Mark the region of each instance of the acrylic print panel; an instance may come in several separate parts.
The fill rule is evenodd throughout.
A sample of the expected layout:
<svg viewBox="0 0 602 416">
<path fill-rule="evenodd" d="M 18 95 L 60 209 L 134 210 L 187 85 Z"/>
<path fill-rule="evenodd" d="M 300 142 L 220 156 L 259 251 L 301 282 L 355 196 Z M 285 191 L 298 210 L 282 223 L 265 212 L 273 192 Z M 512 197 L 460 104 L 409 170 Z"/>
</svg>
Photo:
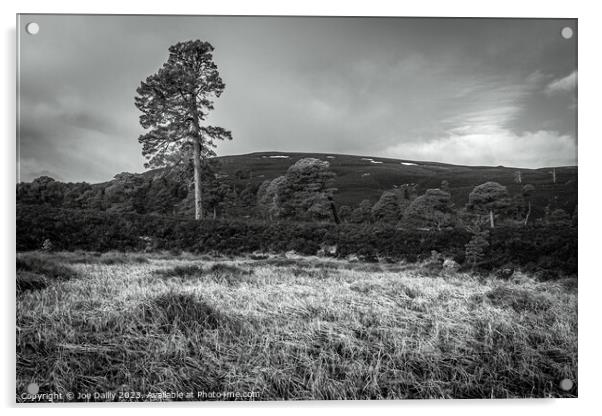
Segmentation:
<svg viewBox="0 0 602 416">
<path fill-rule="evenodd" d="M 45 402 L 387 399 L 577 397 L 577 21 L 573 19 L 505 19 L 57 15 L 19 15 L 18 20 L 18 137 L 16 321 L 16 402 Z"/>
</svg>

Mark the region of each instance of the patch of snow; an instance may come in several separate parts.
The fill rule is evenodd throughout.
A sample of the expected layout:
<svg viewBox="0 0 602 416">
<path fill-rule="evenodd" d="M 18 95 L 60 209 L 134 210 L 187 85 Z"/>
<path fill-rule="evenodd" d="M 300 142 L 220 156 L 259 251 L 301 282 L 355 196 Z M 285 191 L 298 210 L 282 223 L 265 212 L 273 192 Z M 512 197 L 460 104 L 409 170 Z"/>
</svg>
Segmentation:
<svg viewBox="0 0 602 416">
<path fill-rule="evenodd" d="M 364 173 L 360 176 L 365 177 L 372 175 L 369 173 Z"/>
<path fill-rule="evenodd" d="M 269 156 L 269 158 L 289 158 L 289 156 L 281 155 L 272 155 L 274 156 Z"/>
<path fill-rule="evenodd" d="M 405 162 L 401 162 L 402 165 L 413 166 L 417 166 L 417 164 L 415 163 Z"/>
<path fill-rule="evenodd" d="M 335 157 L 333 156 L 326 156 L 326 158 L 331 159 L 335 159 Z"/>
<path fill-rule="evenodd" d="M 361 160 L 369 161 L 371 163 L 380 164 L 384 162 L 381 161 L 376 161 L 372 158 L 370 158 L 362 157 Z"/>
</svg>

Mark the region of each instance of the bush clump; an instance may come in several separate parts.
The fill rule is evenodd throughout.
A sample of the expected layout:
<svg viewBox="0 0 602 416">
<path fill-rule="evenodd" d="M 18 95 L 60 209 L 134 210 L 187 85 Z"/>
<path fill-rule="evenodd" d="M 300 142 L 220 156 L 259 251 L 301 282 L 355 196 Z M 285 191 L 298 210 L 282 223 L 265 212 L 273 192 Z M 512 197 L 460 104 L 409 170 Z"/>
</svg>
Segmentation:
<svg viewBox="0 0 602 416">
<path fill-rule="evenodd" d="M 479 268 L 490 269 L 512 264 L 521 267 L 529 265 L 550 270 L 557 270 L 565 275 L 577 274 L 577 228 L 560 225 L 545 225 L 519 228 L 511 227 L 499 227 L 489 230 L 488 247 L 483 247 L 482 241 L 471 241 L 475 236 L 465 229 L 420 230 L 400 229 L 384 224 L 334 224 L 291 222 L 268 222 L 256 220 L 210 220 L 198 221 L 174 217 L 134 214 L 114 214 L 106 212 L 62 209 L 32 205 L 17 205 L 17 251 L 35 250 L 42 238 L 50 238 L 59 250 L 82 250 L 106 252 L 111 250 L 130 251 L 143 251 L 146 245 L 140 236 L 151 238 L 156 250 L 184 250 L 199 254 L 216 252 L 228 256 L 255 253 L 283 253 L 291 251 L 306 255 L 315 255 L 323 245 L 336 246 L 336 258 L 355 256 L 366 261 L 375 261 L 383 257 L 395 261 L 414 262 L 428 257 L 434 249 L 445 257 L 466 263 L 477 260 Z"/>
</svg>

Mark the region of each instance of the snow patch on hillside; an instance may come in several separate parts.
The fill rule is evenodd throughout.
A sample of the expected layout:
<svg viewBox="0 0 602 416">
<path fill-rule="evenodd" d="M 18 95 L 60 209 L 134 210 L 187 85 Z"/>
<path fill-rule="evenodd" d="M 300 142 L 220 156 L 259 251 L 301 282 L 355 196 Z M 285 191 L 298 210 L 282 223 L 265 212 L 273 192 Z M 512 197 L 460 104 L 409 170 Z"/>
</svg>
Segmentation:
<svg viewBox="0 0 602 416">
<path fill-rule="evenodd" d="M 417 164 L 416 163 L 406 162 L 401 162 L 402 165 L 413 166 L 417 166 Z"/>
<path fill-rule="evenodd" d="M 281 158 L 285 159 L 290 157 L 291 156 L 281 155 L 272 155 L 274 156 L 269 156 L 269 158 Z"/>
<path fill-rule="evenodd" d="M 376 161 L 372 158 L 370 158 L 362 157 L 361 160 L 364 160 L 374 164 L 381 164 L 384 162 L 380 161 Z"/>
</svg>

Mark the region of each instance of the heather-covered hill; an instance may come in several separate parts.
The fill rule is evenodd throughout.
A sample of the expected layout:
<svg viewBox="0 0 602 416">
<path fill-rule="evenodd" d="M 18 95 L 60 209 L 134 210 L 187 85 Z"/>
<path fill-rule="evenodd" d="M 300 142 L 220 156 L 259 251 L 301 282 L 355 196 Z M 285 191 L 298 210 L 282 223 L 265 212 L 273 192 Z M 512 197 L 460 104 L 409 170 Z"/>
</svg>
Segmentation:
<svg viewBox="0 0 602 416">
<path fill-rule="evenodd" d="M 403 184 L 416 183 L 418 193 L 423 193 L 426 189 L 439 187 L 443 180 L 448 181 L 453 203 L 459 208 L 466 204 L 470 191 L 477 185 L 490 181 L 498 182 L 507 187 L 511 195 L 518 194 L 526 183 L 536 186 L 533 195 L 533 218 L 542 217 L 546 206 L 552 209 L 561 208 L 570 214 L 574 211 L 577 201 L 577 166 L 534 169 L 527 169 L 499 166 L 466 166 L 376 157 L 320 153 L 262 152 L 241 155 L 223 156 L 214 159 L 215 165 L 210 184 L 206 188 L 209 195 L 213 187 L 225 186 L 226 197 L 219 202 L 218 213 L 233 216 L 246 216 L 254 206 L 257 189 L 262 182 L 283 175 L 290 166 L 300 159 L 310 157 L 330 162 L 330 169 L 336 174 L 334 185 L 337 190 L 334 197 L 336 204 L 357 207 L 362 200 L 369 199 L 373 205 L 383 192 Z M 76 183 L 63 184 L 45 179 L 34 186 L 19 184 L 17 203 L 36 204 L 42 203 L 60 207 L 94 209 L 105 211 L 171 214 L 186 215 L 191 213 L 193 196 L 185 174 L 156 169 L 139 174 L 119 174 L 111 181 L 96 184 Z M 516 174 L 520 171 L 521 183 L 517 182 Z M 553 181 L 552 170 L 556 172 L 556 182 Z M 211 198 L 208 194 L 206 201 L 210 204 Z"/>
<path fill-rule="evenodd" d="M 577 167 L 556 167 L 556 183 L 554 184 L 551 172 L 553 168 L 527 169 L 498 166 L 468 166 L 375 157 L 320 153 L 263 152 L 232 156 L 225 156 L 218 159 L 222 162 L 222 172 L 228 175 L 229 180 L 237 181 L 235 172 L 244 171 L 251 173 L 251 180 L 258 183 L 284 174 L 289 167 L 300 159 L 310 157 L 328 161 L 332 169 L 336 174 L 335 186 L 338 190 L 335 199 L 341 204 L 357 206 L 364 198 L 376 202 L 383 191 L 405 183 L 417 183 L 419 191 L 440 186 L 442 180 L 448 180 L 451 191 L 452 198 L 457 206 L 462 206 L 466 203 L 469 193 L 475 186 L 488 181 L 495 181 L 507 187 L 511 194 L 519 193 L 523 185 L 529 183 L 535 186 L 534 203 L 537 207 L 544 207 L 555 200 L 557 207 L 572 213 L 577 200 Z M 515 181 L 516 171 L 521 171 L 522 185 Z"/>
</svg>

